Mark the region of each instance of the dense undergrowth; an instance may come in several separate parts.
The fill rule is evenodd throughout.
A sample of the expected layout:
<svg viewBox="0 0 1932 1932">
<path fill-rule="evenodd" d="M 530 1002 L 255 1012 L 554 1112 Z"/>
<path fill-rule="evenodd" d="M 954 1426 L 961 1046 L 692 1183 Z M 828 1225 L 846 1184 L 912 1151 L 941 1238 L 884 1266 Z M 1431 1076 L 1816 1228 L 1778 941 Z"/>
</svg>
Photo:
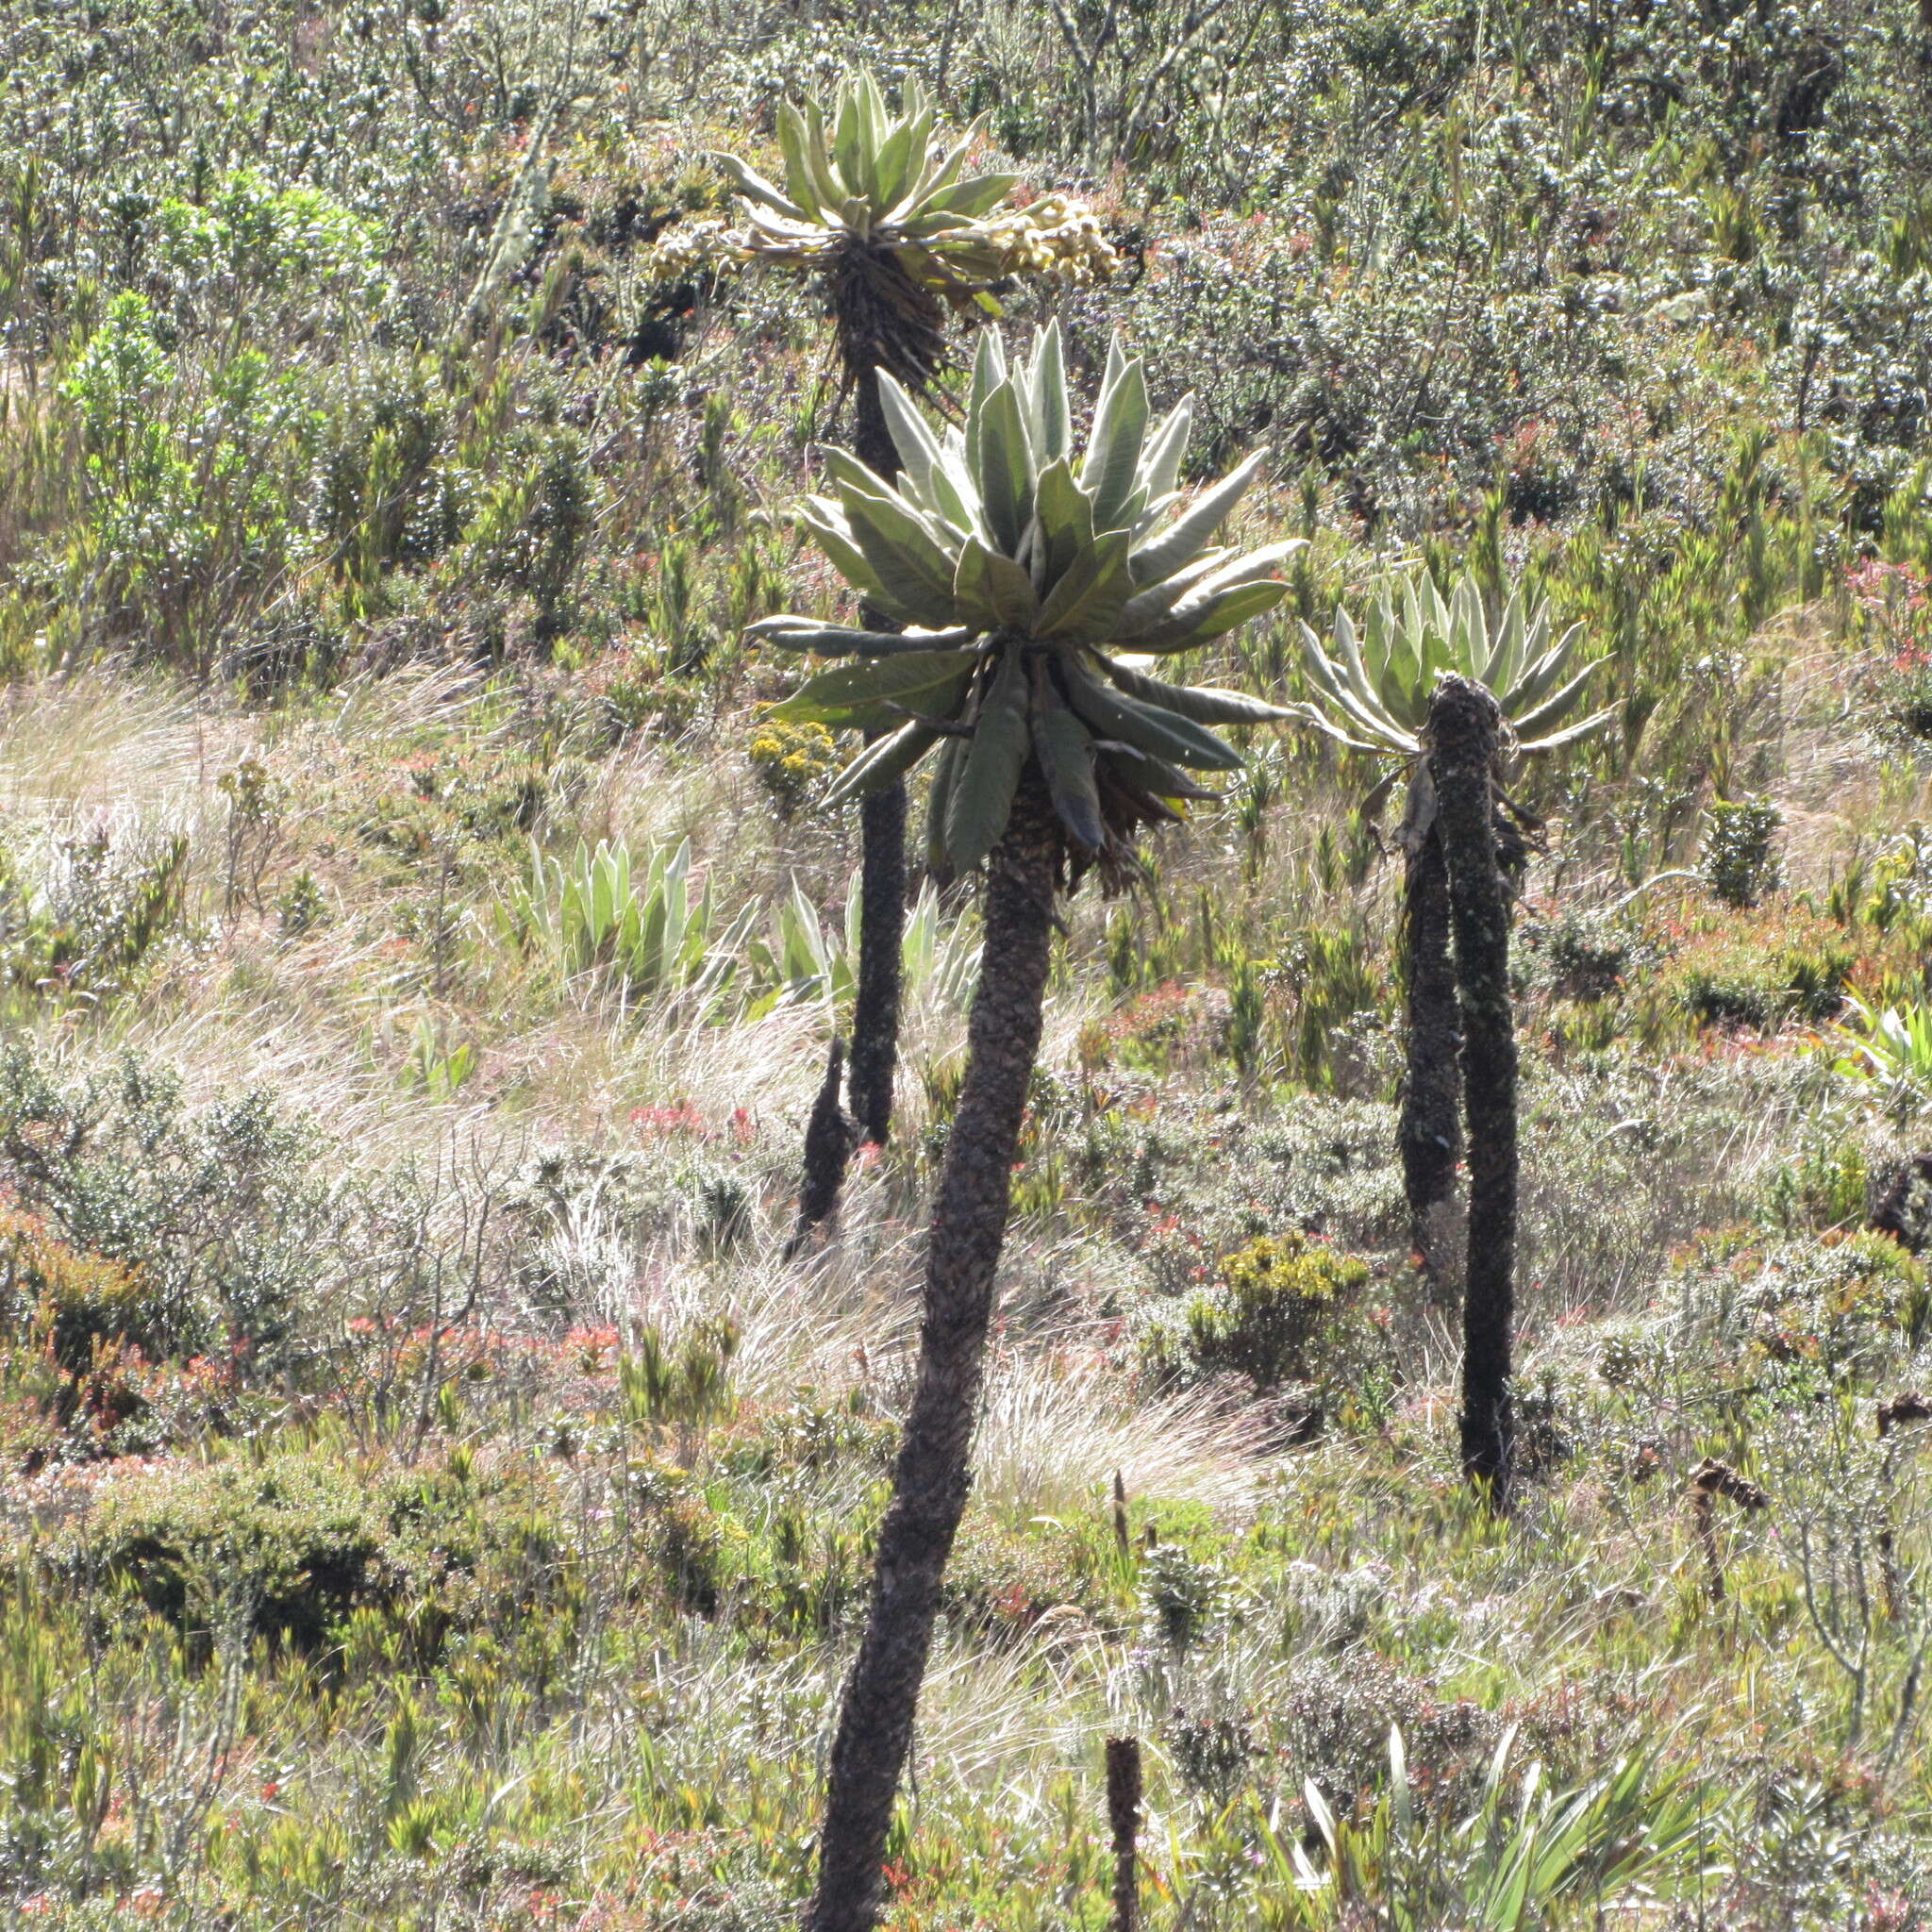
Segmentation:
<svg viewBox="0 0 1932 1932">
<path fill-rule="evenodd" d="M 801 1126 L 855 973 L 857 814 L 817 809 L 841 748 L 759 713 L 795 670 L 743 631 L 774 609 L 842 609 L 791 517 L 841 404 L 811 299 L 747 271 L 663 276 L 650 243 L 727 200 L 706 148 L 768 158 L 780 90 L 862 61 L 924 79 L 1036 186 L 1086 192 L 1121 258 L 1110 282 L 1010 292 L 1017 336 L 1058 315 L 1086 389 L 1117 325 L 1147 358 L 1158 408 L 1197 391 L 1203 474 L 1272 445 L 1241 537 L 1307 536 L 1278 613 L 1199 657 L 1204 679 L 1305 697 L 1295 637 L 1406 561 L 1526 581 L 1587 631 L 1613 728 L 1524 778 L 1538 830 L 1515 934 L 1524 1084 L 1521 1503 L 1500 1523 L 1468 1498 L 1454 1456 L 1455 1288 L 1412 1268 L 1395 1146 L 1397 880 L 1369 759 L 1301 733 L 1243 729 L 1248 769 L 1160 843 L 1131 895 L 1072 901 L 1024 1137 L 989 1408 L 890 1868 L 896 1932 L 1108 1924 L 1103 1739 L 1144 1740 L 1150 1927 L 1932 1925 L 1927 1492 L 1917 1442 L 1932 1365 L 1924 1150 L 1932 1029 L 1861 1053 L 1859 1016 L 1924 1000 L 1932 891 L 1924 744 L 1932 734 L 1932 27 L 1915 5 L 1019 7 L 883 0 L 843 15 L 740 5 L 6 6 L 0 22 L 0 1904 L 31 1925 L 766 1928 L 793 1919 L 806 1889 L 831 1706 L 860 1607 L 908 1366 L 912 1248 L 957 1095 L 978 933 L 970 895 L 925 891 L 908 922 L 901 1130 L 854 1171 L 836 1237 L 785 1262 Z M 1508 1861 L 1563 1817 L 1575 1855 L 1512 1907 Z"/>
</svg>

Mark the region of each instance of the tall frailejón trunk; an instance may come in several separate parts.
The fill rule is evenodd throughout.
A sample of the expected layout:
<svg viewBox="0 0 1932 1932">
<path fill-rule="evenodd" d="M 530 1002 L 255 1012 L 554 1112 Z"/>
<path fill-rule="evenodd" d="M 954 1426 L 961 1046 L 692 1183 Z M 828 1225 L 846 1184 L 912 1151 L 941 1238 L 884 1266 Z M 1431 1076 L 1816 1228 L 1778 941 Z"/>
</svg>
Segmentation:
<svg viewBox="0 0 1932 1932">
<path fill-rule="evenodd" d="M 1463 1467 L 1500 1507 L 1507 1502 L 1513 1436 L 1510 1388 L 1518 1175 L 1517 1122 L 1517 1054 L 1507 971 L 1511 896 L 1497 857 L 1494 776 L 1499 746 L 1500 713 L 1494 698 L 1479 684 L 1454 676 L 1441 680 L 1432 700 L 1427 728 L 1440 832 L 1447 868 L 1456 984 L 1462 1027 L 1462 1073 L 1468 1140 L 1469 1204 L 1464 1316 L 1465 1349 L 1460 1438 Z"/>
<path fill-rule="evenodd" d="M 804 1922 L 808 1932 L 871 1932 L 882 1906 L 882 1863 L 895 1796 L 907 1758 L 944 1572 L 970 1488 L 970 1461 L 994 1289 L 1027 1090 L 1039 1047 L 1061 838 L 1038 769 L 1029 765 L 1004 835 L 989 860 L 979 985 L 969 1022 L 968 1066 L 947 1143 L 927 1238 L 919 1365 L 895 1467 L 893 1496 L 880 1531 L 865 1632 L 843 1692 L 832 1753 L 816 1889 Z"/>
<path fill-rule="evenodd" d="M 901 780 L 868 795 L 861 807 L 861 921 L 848 1083 L 851 1112 L 863 1141 L 883 1144 L 888 1140 L 892 1110 L 900 1009 L 906 885 L 905 841 L 908 791 Z M 855 375 L 856 455 L 877 474 L 891 481 L 899 471 L 897 456 L 880 405 L 875 369 L 866 369 Z M 867 622 L 878 627 L 892 627 L 880 612 L 868 611 Z"/>
<path fill-rule="evenodd" d="M 1461 1148 L 1460 1032 L 1456 982 L 1452 962 L 1449 883 L 1440 829 L 1433 822 L 1412 843 L 1406 859 L 1402 937 L 1407 1044 L 1398 1133 L 1412 1244 L 1432 1282 L 1441 1277 L 1447 1217 L 1441 1210 L 1453 1200 Z"/>
<path fill-rule="evenodd" d="M 908 791 L 900 780 L 867 796 L 861 804 L 860 929 L 852 1035 L 846 1076 L 850 1119 L 840 1106 L 836 1069 L 820 1093 L 808 1131 L 796 1227 L 787 1248 L 788 1258 L 802 1251 L 813 1229 L 836 1215 L 849 1154 L 860 1141 L 885 1142 L 892 1111 L 900 1007 L 906 882 L 905 840 Z M 857 455 L 883 477 L 895 477 L 899 465 L 879 401 L 875 368 L 862 367 L 854 371 Z M 861 620 L 873 630 L 896 629 L 888 614 L 865 604 Z"/>
<path fill-rule="evenodd" d="M 888 1140 L 893 1106 L 901 997 L 906 882 L 907 787 L 896 781 L 865 798 L 861 806 L 861 924 L 846 1089 L 852 1119 L 851 1146 Z M 891 258 L 857 248 L 840 258 L 831 279 L 841 360 L 854 398 L 854 453 L 882 478 L 894 480 L 901 467 L 881 404 L 878 384 L 880 367 L 893 367 L 918 390 L 942 349 L 930 296 L 923 296 Z M 791 1251 L 800 1250 L 813 1227 L 833 1218 L 842 1191 L 843 1160 L 830 1189 L 813 1185 L 809 1159 Z M 886 632 L 899 627 L 889 615 L 868 603 L 860 608 L 866 627 Z"/>
</svg>

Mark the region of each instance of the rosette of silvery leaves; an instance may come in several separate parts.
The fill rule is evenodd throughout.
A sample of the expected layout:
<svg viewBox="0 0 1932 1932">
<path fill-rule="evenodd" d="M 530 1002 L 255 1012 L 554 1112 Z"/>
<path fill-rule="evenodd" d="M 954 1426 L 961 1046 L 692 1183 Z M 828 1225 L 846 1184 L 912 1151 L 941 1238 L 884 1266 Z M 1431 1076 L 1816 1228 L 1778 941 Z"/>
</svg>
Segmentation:
<svg viewBox="0 0 1932 1932">
<path fill-rule="evenodd" d="M 1258 451 L 1223 479 L 1191 494 L 1178 484 L 1193 410 L 1190 397 L 1157 421 L 1150 412 L 1144 364 L 1112 344 L 1084 448 L 1077 448 L 1058 325 L 1042 331 L 1031 359 L 1010 366 L 997 332 L 981 333 L 962 424 L 931 423 L 891 377 L 881 379 L 882 403 L 904 471 L 891 483 L 844 452 L 829 452 L 830 493 L 808 499 L 801 518 L 846 582 L 905 631 L 878 633 L 796 616 L 776 616 L 751 627 L 774 645 L 850 660 L 815 675 L 775 708 L 778 716 L 876 734 L 841 775 L 834 798 L 862 793 L 935 757 L 929 820 L 933 858 L 960 873 L 982 861 L 1001 836 L 1029 757 L 1039 761 L 1075 873 L 1098 858 L 1120 863 L 1138 826 L 1180 818 L 1190 801 L 1215 796 L 1192 774 L 1238 768 L 1242 758 L 1212 727 L 1281 720 L 1291 713 L 1240 691 L 1171 682 L 1153 675 L 1154 660 L 1192 651 L 1276 606 L 1288 588 L 1273 575 L 1302 539 L 1245 552 L 1214 540 L 1265 462 Z"/>
</svg>

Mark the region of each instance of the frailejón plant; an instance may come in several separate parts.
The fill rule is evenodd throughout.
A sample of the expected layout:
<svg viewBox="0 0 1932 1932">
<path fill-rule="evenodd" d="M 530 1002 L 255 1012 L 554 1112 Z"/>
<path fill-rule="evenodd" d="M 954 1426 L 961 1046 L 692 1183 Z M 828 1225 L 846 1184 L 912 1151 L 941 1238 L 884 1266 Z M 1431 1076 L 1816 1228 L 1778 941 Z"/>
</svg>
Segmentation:
<svg viewBox="0 0 1932 1932">
<path fill-rule="evenodd" d="M 1515 1188 L 1514 1049 L 1507 977 L 1508 887 L 1505 876 L 1523 851 L 1502 780 L 1510 757 L 1549 754 L 1603 727 L 1608 710 L 1573 720 L 1597 667 L 1579 660 L 1581 625 L 1554 637 L 1549 606 L 1513 590 L 1492 623 L 1474 574 L 1464 574 L 1446 597 L 1427 574 L 1382 584 L 1361 630 L 1338 608 L 1329 647 L 1306 623 L 1301 627 L 1303 663 L 1316 698 L 1294 708 L 1297 717 L 1345 744 L 1396 760 L 1374 794 L 1406 784 L 1401 842 L 1406 861 L 1401 939 L 1406 1007 L 1406 1062 L 1398 1132 L 1414 1250 L 1433 1278 L 1446 1276 L 1465 1106 L 1491 1143 L 1470 1151 L 1472 1192 L 1466 1271 L 1464 1462 L 1501 1497 L 1506 1488 L 1510 1433 L 1507 1393 Z M 1462 851 L 1454 852 L 1441 780 L 1447 760 L 1466 793 L 1455 803 Z M 1469 743 L 1480 742 L 1480 770 L 1469 769 Z M 1453 721 L 1456 744 L 1443 742 L 1443 721 Z"/>
<path fill-rule="evenodd" d="M 1400 841 L 1406 860 L 1402 945 L 1406 981 L 1407 1050 L 1400 1135 L 1414 1246 L 1433 1270 L 1441 1263 L 1439 1212 L 1453 1194 L 1460 1145 L 1456 998 L 1450 964 L 1448 888 L 1424 738 L 1437 683 L 1453 675 L 1486 688 L 1498 703 L 1505 745 L 1514 755 L 1551 753 L 1601 728 L 1610 714 L 1601 710 L 1571 723 L 1597 666 L 1580 661 L 1581 625 L 1554 636 L 1549 606 L 1514 591 L 1492 624 L 1474 576 L 1466 574 L 1445 596 L 1428 574 L 1384 580 L 1359 626 L 1339 607 L 1327 644 L 1305 622 L 1301 626 L 1302 660 L 1315 699 L 1291 707 L 1298 718 L 1342 743 L 1393 761 L 1372 798 L 1376 805 L 1399 782 L 1407 789 Z"/>
<path fill-rule="evenodd" d="M 904 471 L 896 485 L 851 456 L 831 457 L 832 493 L 808 504 L 805 521 L 846 580 L 908 632 L 874 631 L 785 616 L 755 627 L 776 644 L 852 660 L 816 675 L 781 708 L 789 716 L 879 733 L 841 776 L 845 794 L 893 782 L 934 753 L 933 841 L 958 873 L 985 864 L 984 936 L 963 1079 L 935 1196 L 925 1254 L 920 1360 L 878 1544 L 865 1634 L 841 1699 L 809 1925 L 813 1932 L 870 1932 L 881 1906 L 881 1865 L 949 1556 L 970 1487 L 970 1454 L 1020 1128 L 1039 1043 L 1058 890 L 1093 864 L 1124 872 L 1137 828 L 1175 819 L 1203 790 L 1190 773 L 1235 767 L 1240 757 L 1207 727 L 1280 718 L 1282 711 L 1237 692 L 1167 684 L 1129 658 L 1190 650 L 1276 604 L 1287 589 L 1268 574 L 1292 543 L 1241 556 L 1213 540 L 1259 467 L 1258 457 L 1190 501 L 1176 488 L 1191 405 L 1152 420 L 1143 366 L 1113 347 L 1084 450 L 1075 449 L 1059 334 L 1049 327 L 1030 360 L 1010 368 L 997 335 L 982 337 L 963 425 L 936 430 L 890 376 L 879 387 Z"/>
</svg>

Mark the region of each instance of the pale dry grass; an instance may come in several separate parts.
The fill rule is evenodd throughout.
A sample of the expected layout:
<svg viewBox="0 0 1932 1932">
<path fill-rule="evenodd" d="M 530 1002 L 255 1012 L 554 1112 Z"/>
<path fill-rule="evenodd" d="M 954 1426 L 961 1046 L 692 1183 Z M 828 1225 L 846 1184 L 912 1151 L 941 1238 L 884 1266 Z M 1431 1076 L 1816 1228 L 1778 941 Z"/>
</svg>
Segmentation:
<svg viewBox="0 0 1932 1932">
<path fill-rule="evenodd" d="M 946 1792 L 998 1793 L 1001 1803 L 1024 1813 L 1041 1805 L 1056 1774 L 1089 1763 L 1107 1711 L 1097 1674 L 1069 1669 L 1042 1644 L 991 1649 L 941 1633 L 922 1685 L 913 1773 L 923 1800 Z M 730 1776 L 749 1747 L 781 1748 L 809 1738 L 820 1764 L 827 1754 L 847 1659 L 843 1650 L 821 1647 L 787 1659 L 749 1654 L 720 1626 L 689 1624 L 675 1653 L 660 1648 L 653 1657 L 645 1690 L 655 1715 L 647 1722 L 661 1767 L 695 1780 Z M 609 1724 L 612 1752 L 626 1755 L 639 1720 L 621 1697 L 616 1707 L 588 1717 L 587 1736 Z M 661 1712 L 678 1712 L 677 1724 L 664 1726 Z"/>
<path fill-rule="evenodd" d="M 1784 611 L 1753 641 L 1753 648 L 1779 662 L 1776 684 L 1739 757 L 1740 765 L 1765 769 L 1761 789 L 1778 803 L 1785 814 L 1782 846 L 1789 881 L 1796 889 L 1822 890 L 1855 854 L 1873 851 L 1874 827 L 1894 827 L 1924 819 L 1932 811 L 1932 772 L 1909 753 L 1882 741 L 1866 724 L 1871 708 L 1857 689 L 1862 661 L 1858 647 L 1843 636 L 1838 612 L 1828 601 Z"/>
<path fill-rule="evenodd" d="M 1033 1513 L 1052 1513 L 1091 1507 L 1119 1473 L 1130 1495 L 1240 1511 L 1252 1502 L 1264 1471 L 1264 1424 L 1252 1409 L 1241 1410 L 1207 1390 L 1147 1398 L 1099 1358 L 1095 1349 L 1076 1346 L 1002 1357 L 992 1368 L 974 1449 L 975 1493 L 987 1503 Z"/>
<path fill-rule="evenodd" d="M 486 696 L 487 679 L 477 668 L 460 663 L 411 663 L 380 675 L 365 675 L 350 678 L 337 689 L 320 724 L 331 736 L 350 744 L 382 742 L 423 730 L 458 723 L 480 705 Z"/>
<path fill-rule="evenodd" d="M 259 743 L 254 724 L 212 702 L 197 702 L 175 689 L 102 669 L 89 669 L 67 678 L 10 686 L 0 707 L 0 820 L 8 847 L 26 874 L 58 895 L 76 841 L 103 840 L 112 859 L 157 854 L 177 835 L 189 841 L 184 902 L 200 905 L 213 890 L 226 807 L 215 782 Z"/>
<path fill-rule="evenodd" d="M 926 1788 L 939 1781 L 971 1791 L 998 1792 L 1001 1804 L 1022 1813 L 1042 1801 L 1045 1784 L 1056 1772 L 1090 1767 L 1108 1714 L 1099 1681 L 1091 1670 L 1048 1641 L 993 1649 L 954 1639 L 938 1646 L 921 1690 L 916 1744 L 920 1780 Z"/>
<path fill-rule="evenodd" d="M 108 812 L 119 817 L 184 813 L 258 736 L 249 721 L 158 682 L 137 680 L 106 669 L 91 669 L 62 679 L 10 685 L 0 715 L 0 801 L 12 824 L 25 819 L 67 827 Z"/>
<path fill-rule="evenodd" d="M 266 891 L 302 863 L 301 834 L 322 788 L 343 766 L 456 732 L 473 748 L 505 729 L 482 715 L 488 693 L 475 670 L 430 664 L 349 683 L 319 715 L 246 719 L 214 696 L 99 670 L 12 689 L 0 717 L 0 797 L 12 842 L 41 872 L 58 865 L 60 840 L 104 828 L 115 843 L 185 833 L 191 841 L 187 906 L 196 942 L 169 951 L 136 1002 L 116 1002 L 99 1023 L 77 1029 L 68 1014 L 35 1021 L 61 1059 L 75 1069 L 130 1051 L 175 1063 L 193 1092 L 263 1086 L 338 1129 L 373 1161 L 465 1131 L 493 1139 L 567 1134 L 602 1140 L 637 1105 L 677 1099 L 723 1121 L 742 1107 L 755 1120 L 803 1121 L 823 1058 L 824 1015 L 800 1008 L 740 1027 L 699 1026 L 674 1004 L 638 1009 L 591 982 L 554 990 L 497 943 L 488 912 L 500 879 L 457 908 L 459 954 L 443 988 L 431 989 L 420 960 L 397 954 L 383 897 L 357 868 L 324 867 L 330 923 L 291 941 L 250 908 L 233 921 L 218 917 L 228 808 L 217 782 L 246 755 L 259 755 L 288 789 L 285 838 Z M 675 775 L 661 748 L 643 745 L 600 768 L 585 830 L 645 840 L 686 835 L 729 871 L 746 807 L 743 783 L 701 768 Z M 417 1024 L 425 1018 L 478 1050 L 478 1074 L 453 1104 L 436 1105 L 398 1081 Z"/>
</svg>

